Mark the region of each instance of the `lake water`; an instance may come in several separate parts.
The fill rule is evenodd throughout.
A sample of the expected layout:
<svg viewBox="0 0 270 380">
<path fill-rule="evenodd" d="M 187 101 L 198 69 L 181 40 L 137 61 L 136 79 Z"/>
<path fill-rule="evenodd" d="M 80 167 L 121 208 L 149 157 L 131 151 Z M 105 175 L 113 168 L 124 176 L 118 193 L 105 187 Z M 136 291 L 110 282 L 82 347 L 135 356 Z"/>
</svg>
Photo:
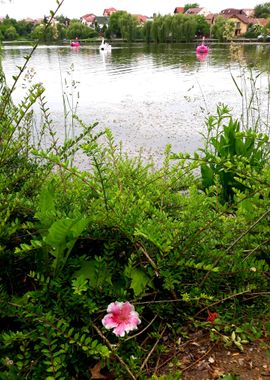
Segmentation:
<svg viewBox="0 0 270 380">
<path fill-rule="evenodd" d="M 193 152 L 203 144 L 201 134 L 205 129 L 205 119 L 208 113 L 214 113 L 218 103 L 226 103 L 232 110 L 235 115 L 240 116 L 242 109 L 242 99 L 233 81 L 232 74 L 240 86 L 248 88 L 246 81 L 242 76 L 240 66 L 259 65 L 259 69 L 264 69 L 269 62 L 270 45 L 240 45 L 232 49 L 229 45 L 211 45 L 209 53 L 204 61 L 200 61 L 195 54 L 196 44 L 150 45 L 137 44 L 131 46 L 113 43 L 111 53 L 99 52 L 98 45 L 82 46 L 78 49 L 67 46 L 39 46 L 29 64 L 28 71 L 24 76 L 24 80 L 20 82 L 14 97 L 16 102 L 23 95 L 25 83 L 42 82 L 46 89 L 46 97 L 60 137 L 64 135 L 63 91 L 68 95 L 71 109 L 77 107 L 77 114 L 86 123 L 99 122 L 99 129 L 110 128 L 114 134 L 116 142 L 123 141 L 123 149 L 132 154 L 143 148 L 144 157 L 153 157 L 157 162 L 161 160 L 165 146 L 170 143 L 174 152 Z M 11 77 L 17 73 L 16 67 L 23 64 L 25 55 L 30 52 L 30 46 L 5 46 L 3 50 L 3 66 L 9 84 L 13 83 Z M 266 96 L 268 83 L 266 74 L 262 74 L 257 80 L 257 86 L 263 95 L 260 100 L 264 113 L 267 106 Z"/>
</svg>

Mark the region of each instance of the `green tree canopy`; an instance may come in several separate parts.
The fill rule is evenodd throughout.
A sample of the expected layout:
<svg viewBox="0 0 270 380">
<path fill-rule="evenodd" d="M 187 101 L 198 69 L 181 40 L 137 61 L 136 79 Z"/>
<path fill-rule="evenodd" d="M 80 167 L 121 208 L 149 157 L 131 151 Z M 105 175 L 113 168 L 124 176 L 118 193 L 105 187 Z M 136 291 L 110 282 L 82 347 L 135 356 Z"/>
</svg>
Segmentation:
<svg viewBox="0 0 270 380">
<path fill-rule="evenodd" d="M 138 27 L 138 22 L 136 18 L 130 14 L 128 13 L 125 14 L 124 13 L 120 19 L 120 28 L 122 37 L 128 41 L 131 42 L 135 36 L 137 25 Z"/>
<path fill-rule="evenodd" d="M 267 3 L 258 4 L 255 8 L 255 16 L 258 18 L 269 18 L 270 16 L 270 2 L 265 2 Z"/>
<path fill-rule="evenodd" d="M 134 38 L 136 34 L 136 30 L 139 25 L 139 24 L 136 18 L 130 14 L 125 11 L 114 12 L 110 17 L 109 22 L 109 30 L 110 34 L 111 34 L 118 38 L 123 38 L 129 40 L 127 41 L 132 41 Z"/>
<path fill-rule="evenodd" d="M 151 42 L 152 28 L 152 23 L 153 25 L 152 21 L 148 21 L 144 24 L 143 29 L 143 34 L 147 43 L 150 43 Z"/>
<path fill-rule="evenodd" d="M 13 26 L 9 26 L 4 32 L 4 36 L 6 40 L 16 40 L 18 37 L 18 33 L 17 35 L 16 28 Z"/>
<path fill-rule="evenodd" d="M 21 20 L 17 22 L 16 30 L 19 35 L 21 36 L 25 36 L 30 35 L 34 27 L 33 23 L 23 20 Z"/>
<path fill-rule="evenodd" d="M 199 4 L 197 3 L 192 3 L 188 4 L 185 4 L 184 7 L 184 11 L 185 13 L 188 9 L 193 8 L 199 7 Z"/>
<path fill-rule="evenodd" d="M 234 22 L 226 19 L 222 16 L 218 16 L 214 24 L 211 29 L 213 37 L 219 40 L 220 41 L 225 41 L 230 40 L 233 38 L 235 30 Z"/>
<path fill-rule="evenodd" d="M 270 34 L 270 21 L 262 28 L 262 32 L 265 36 Z"/>
<path fill-rule="evenodd" d="M 83 25 L 80 21 L 72 20 L 67 30 L 67 34 L 68 38 L 73 39 L 77 37 L 80 38 L 91 38 L 95 36 L 97 36 L 97 32 L 94 30 L 85 25 Z"/>
<path fill-rule="evenodd" d="M 201 36 L 209 36 L 210 32 L 210 27 L 209 23 L 208 23 L 203 15 L 196 15 L 194 16 L 196 23 L 196 35 L 200 37 Z"/>
</svg>

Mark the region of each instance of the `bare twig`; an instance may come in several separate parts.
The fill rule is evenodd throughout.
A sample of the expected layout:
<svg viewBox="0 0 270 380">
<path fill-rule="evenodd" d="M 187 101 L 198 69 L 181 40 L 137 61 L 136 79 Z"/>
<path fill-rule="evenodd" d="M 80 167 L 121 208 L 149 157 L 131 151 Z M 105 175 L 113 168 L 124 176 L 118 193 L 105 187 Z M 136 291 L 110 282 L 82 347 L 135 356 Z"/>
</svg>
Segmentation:
<svg viewBox="0 0 270 380">
<path fill-rule="evenodd" d="M 183 369 L 182 368 L 182 372 L 185 372 L 186 371 L 197 364 L 199 362 L 210 353 L 215 346 L 216 345 L 216 341 L 209 349 L 209 350 L 194 362 L 192 363 L 188 366 Z"/>
<path fill-rule="evenodd" d="M 270 208 L 268 208 L 250 227 L 246 230 L 236 239 L 233 242 L 225 251 L 224 254 L 227 254 L 242 238 L 246 235 L 270 213 Z M 213 265 L 214 267 L 223 259 L 224 255 L 220 255 L 216 260 Z M 210 272 L 208 271 L 205 275 L 200 284 L 200 288 L 202 286 L 208 277 Z"/>
<path fill-rule="evenodd" d="M 204 311 L 217 304 L 222 303 L 230 299 L 240 296 L 244 294 L 246 294 L 250 293 L 250 290 L 245 290 L 247 291 L 240 292 L 224 298 L 213 303 L 209 305 L 208 305 L 195 314 L 194 318 L 200 314 Z"/>
<path fill-rule="evenodd" d="M 145 328 L 136 334 L 131 336 L 127 338 L 126 339 L 125 341 L 132 339 L 140 335 L 144 332 L 150 327 L 157 317 L 157 315 L 156 315 Z"/>
<path fill-rule="evenodd" d="M 140 368 L 140 372 L 141 372 L 147 363 L 152 354 L 156 348 L 156 347 L 164 333 L 166 329 L 166 326 L 165 326 L 161 333 L 159 337 L 152 348 L 143 362 Z"/>
<path fill-rule="evenodd" d="M 135 243 L 135 246 L 136 248 L 141 250 L 153 268 L 154 268 L 156 276 L 159 277 L 159 273 L 158 268 L 156 264 L 150 256 L 141 242 L 139 242 L 139 241 Z"/>
<path fill-rule="evenodd" d="M 131 371 L 127 364 L 124 361 L 121 356 L 120 356 L 116 353 L 114 348 L 109 341 L 103 334 L 98 327 L 94 324 L 92 324 L 93 327 L 101 338 L 102 338 L 108 347 L 113 353 L 119 362 L 126 371 L 130 376 L 133 380 L 136 380 L 137 378 Z"/>
</svg>

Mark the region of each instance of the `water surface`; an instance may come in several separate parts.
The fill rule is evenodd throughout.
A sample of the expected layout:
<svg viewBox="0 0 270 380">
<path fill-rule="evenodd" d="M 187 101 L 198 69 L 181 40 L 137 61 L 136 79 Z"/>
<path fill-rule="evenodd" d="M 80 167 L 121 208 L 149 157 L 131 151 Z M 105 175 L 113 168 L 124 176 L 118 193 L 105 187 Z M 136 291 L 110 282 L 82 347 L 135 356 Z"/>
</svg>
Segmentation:
<svg viewBox="0 0 270 380">
<path fill-rule="evenodd" d="M 161 160 L 165 146 L 171 143 L 173 151 L 192 152 L 202 145 L 202 133 L 205 129 L 205 119 L 208 113 L 214 113 L 218 103 L 226 103 L 238 117 L 242 111 L 242 99 L 233 81 L 232 76 L 241 84 L 241 67 L 259 65 L 260 70 L 264 69 L 269 62 L 270 46 L 248 45 L 232 48 L 228 45 L 211 45 L 209 53 L 204 61 L 200 61 L 195 54 L 196 44 L 150 45 L 137 44 L 130 46 L 113 43 L 111 52 L 100 52 L 97 46 L 92 45 L 74 49 L 67 46 L 39 46 L 29 64 L 27 73 L 18 86 L 14 100 L 18 100 L 23 94 L 25 85 L 36 82 L 42 82 L 45 86 L 48 105 L 60 137 L 64 135 L 63 92 L 68 96 L 71 109 L 76 109 L 79 116 L 86 124 L 98 121 L 101 129 L 108 128 L 112 130 L 117 142 L 122 141 L 124 149 L 133 155 L 143 147 L 145 157 L 153 157 L 157 162 Z M 21 66 L 24 62 L 24 56 L 31 51 L 29 46 L 4 46 L 3 65 L 9 85 L 18 70 L 15 66 Z M 263 74 L 257 80 L 257 85 L 266 95 L 267 83 L 267 76 Z"/>
</svg>

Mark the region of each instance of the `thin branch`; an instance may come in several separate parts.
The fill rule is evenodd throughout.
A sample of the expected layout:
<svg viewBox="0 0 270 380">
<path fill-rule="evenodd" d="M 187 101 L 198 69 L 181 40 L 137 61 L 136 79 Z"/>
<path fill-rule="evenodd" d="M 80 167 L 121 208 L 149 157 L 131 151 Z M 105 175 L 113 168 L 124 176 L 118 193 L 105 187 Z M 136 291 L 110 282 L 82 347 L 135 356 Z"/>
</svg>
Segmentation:
<svg viewBox="0 0 270 380">
<path fill-rule="evenodd" d="M 228 253 L 231 249 L 232 248 L 247 234 L 258 224 L 260 223 L 260 221 L 264 219 L 270 212 L 270 208 L 269 208 L 245 231 L 226 249 L 225 253 Z M 222 260 L 221 259 L 219 256 L 218 261 Z"/>
<path fill-rule="evenodd" d="M 156 264 L 150 256 L 141 242 L 136 242 L 135 245 L 136 248 L 141 250 L 142 252 L 145 256 L 153 268 L 154 268 L 156 276 L 159 277 L 159 273 L 158 268 Z"/>
<path fill-rule="evenodd" d="M 270 240 L 270 239 L 268 239 L 262 242 L 262 243 L 258 245 L 253 249 L 249 252 L 249 254 L 241 261 L 243 262 L 247 260 L 251 255 L 263 245 L 267 244 Z"/>
<path fill-rule="evenodd" d="M 152 348 L 143 362 L 140 368 L 140 372 L 141 372 L 147 363 L 155 349 L 156 349 L 156 347 L 163 335 L 167 327 L 165 326 L 161 333 L 159 337 Z"/>
<path fill-rule="evenodd" d="M 240 292 L 224 298 L 213 303 L 209 305 L 208 305 L 195 314 L 194 318 L 200 314 L 204 311 L 215 305 L 222 303 L 230 299 L 240 296 L 244 294 L 247 294 L 251 292 L 249 291 L 251 290 L 245 290 L 247 291 Z M 254 294 L 255 293 L 250 293 L 252 294 Z"/>
<path fill-rule="evenodd" d="M 93 327 L 101 338 L 103 339 L 106 344 L 113 353 L 118 360 L 122 366 L 127 372 L 133 380 L 137 380 L 137 378 L 131 371 L 128 366 L 124 361 L 121 356 L 120 356 L 116 353 L 114 348 L 107 338 L 106 338 L 97 326 L 93 323 L 92 325 Z"/>
<path fill-rule="evenodd" d="M 225 253 L 226 255 L 239 241 L 246 235 L 270 213 L 270 208 L 268 208 L 250 227 L 246 230 L 235 240 L 233 242 L 224 252 L 224 254 L 219 256 L 215 261 L 213 265 L 215 267 L 223 258 Z M 208 271 L 205 275 L 200 284 L 200 288 L 202 286 L 208 277 L 210 273 L 210 271 Z"/>
<path fill-rule="evenodd" d="M 136 337 L 140 335 L 148 329 L 156 319 L 157 317 L 157 315 L 156 315 L 145 328 L 136 334 L 129 337 L 124 340 L 127 341 Z"/>
<path fill-rule="evenodd" d="M 200 357 L 194 362 L 192 363 L 188 366 L 183 369 L 182 368 L 182 372 L 186 371 L 197 364 L 199 362 L 211 352 L 217 343 L 215 342 L 209 349 L 207 352 Z"/>
</svg>

